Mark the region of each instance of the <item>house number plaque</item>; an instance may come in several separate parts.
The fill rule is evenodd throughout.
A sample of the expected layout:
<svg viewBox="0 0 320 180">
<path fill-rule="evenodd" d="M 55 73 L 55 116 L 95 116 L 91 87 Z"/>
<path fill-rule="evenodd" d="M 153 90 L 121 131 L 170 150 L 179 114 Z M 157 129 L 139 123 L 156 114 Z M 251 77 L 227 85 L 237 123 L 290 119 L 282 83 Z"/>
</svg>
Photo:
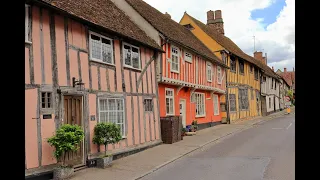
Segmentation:
<svg viewBox="0 0 320 180">
<path fill-rule="evenodd" d="M 95 115 L 91 115 L 90 118 L 91 121 L 95 121 Z"/>
</svg>

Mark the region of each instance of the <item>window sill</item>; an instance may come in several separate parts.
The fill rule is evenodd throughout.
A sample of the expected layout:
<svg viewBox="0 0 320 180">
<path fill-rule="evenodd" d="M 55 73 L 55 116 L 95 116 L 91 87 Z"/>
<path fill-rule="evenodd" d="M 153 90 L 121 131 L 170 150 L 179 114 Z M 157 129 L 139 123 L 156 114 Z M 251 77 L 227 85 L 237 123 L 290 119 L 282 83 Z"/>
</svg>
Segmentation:
<svg viewBox="0 0 320 180">
<path fill-rule="evenodd" d="M 171 72 L 179 74 L 179 71 L 171 70 Z"/>
<path fill-rule="evenodd" d="M 27 41 L 25 39 L 25 44 L 30 44 L 31 46 L 32 42 L 28 41 Z"/>
<path fill-rule="evenodd" d="M 166 114 L 166 116 L 176 116 L 173 114 Z"/>
<path fill-rule="evenodd" d="M 125 65 L 123 66 L 125 69 L 132 70 L 137 72 L 141 72 L 143 70 L 135 68 L 134 68 L 130 66 Z"/>
<path fill-rule="evenodd" d="M 203 118 L 207 115 L 198 115 L 194 116 L 197 118 Z"/>
<path fill-rule="evenodd" d="M 214 114 L 214 116 L 219 116 L 221 114 Z"/>
<path fill-rule="evenodd" d="M 115 64 L 111 64 L 109 63 L 103 62 L 100 60 L 98 60 L 90 58 L 90 61 L 102 64 L 112 66 L 114 66 L 115 68 Z"/>
<path fill-rule="evenodd" d="M 212 83 L 212 79 L 210 82 L 210 80 L 206 81 Z"/>
<path fill-rule="evenodd" d="M 217 84 L 221 85 L 223 83 L 221 82 L 217 82 Z"/>
</svg>

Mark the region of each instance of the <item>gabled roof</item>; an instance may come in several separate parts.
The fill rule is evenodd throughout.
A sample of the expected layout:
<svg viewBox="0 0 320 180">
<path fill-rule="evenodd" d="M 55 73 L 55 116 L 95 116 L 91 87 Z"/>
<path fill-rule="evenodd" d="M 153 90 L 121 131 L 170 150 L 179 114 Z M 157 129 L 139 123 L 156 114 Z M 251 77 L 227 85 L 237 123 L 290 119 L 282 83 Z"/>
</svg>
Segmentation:
<svg viewBox="0 0 320 180">
<path fill-rule="evenodd" d="M 265 71 L 266 75 L 273 76 L 271 77 L 278 78 L 278 76 L 274 73 L 272 69 L 258 60 L 251 56 L 245 53 L 229 38 L 217 32 L 213 29 L 209 27 L 200 21 L 196 19 L 190 15 L 185 12 L 186 17 L 187 16 L 197 25 L 208 35 L 218 43 L 233 54 L 239 57 L 244 60 L 249 62 L 255 65 Z"/>
<path fill-rule="evenodd" d="M 159 11 L 145 2 L 141 0 L 126 0 L 143 18 L 151 24 L 154 28 L 171 41 L 190 49 L 199 55 L 218 64 L 222 66 L 227 67 L 226 65 L 219 60 L 219 58 L 212 53 L 196 36 L 185 27 L 176 22 Z"/>
<path fill-rule="evenodd" d="M 159 51 L 163 52 L 162 48 L 152 39 L 146 35 L 146 33 L 142 30 L 134 23 L 130 19 L 126 14 L 117 7 L 114 3 L 109 0 L 34 0 L 47 5 L 52 6 L 73 16 L 77 17 L 81 19 L 107 29 L 110 31 L 139 42 L 143 44 Z"/>
<path fill-rule="evenodd" d="M 295 89 L 295 82 L 294 84 L 295 80 L 295 72 L 293 71 L 286 71 L 288 72 L 283 72 L 279 73 L 281 77 L 285 80 L 288 85 L 294 89 Z"/>
</svg>

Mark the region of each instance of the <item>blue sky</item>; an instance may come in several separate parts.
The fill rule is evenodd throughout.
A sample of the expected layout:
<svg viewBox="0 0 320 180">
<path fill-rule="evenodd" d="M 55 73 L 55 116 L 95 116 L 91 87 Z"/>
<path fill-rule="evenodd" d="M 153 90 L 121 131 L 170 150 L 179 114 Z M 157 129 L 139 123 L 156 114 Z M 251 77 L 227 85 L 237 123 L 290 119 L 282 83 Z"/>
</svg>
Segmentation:
<svg viewBox="0 0 320 180">
<path fill-rule="evenodd" d="M 260 9 L 252 11 L 251 13 L 252 19 L 257 20 L 263 18 L 263 19 L 262 23 L 265 25 L 265 29 L 269 24 L 276 22 L 276 19 L 280 12 L 282 10 L 286 3 L 285 4 L 285 0 L 275 0 L 275 2 L 268 7 L 264 9 Z"/>
</svg>

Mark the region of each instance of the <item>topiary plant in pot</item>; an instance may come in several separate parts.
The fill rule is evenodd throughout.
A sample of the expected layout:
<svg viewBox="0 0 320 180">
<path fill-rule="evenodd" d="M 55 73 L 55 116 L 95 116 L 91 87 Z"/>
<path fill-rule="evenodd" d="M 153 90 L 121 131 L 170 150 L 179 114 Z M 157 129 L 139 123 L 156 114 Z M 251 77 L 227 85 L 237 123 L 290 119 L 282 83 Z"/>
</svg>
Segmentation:
<svg viewBox="0 0 320 180">
<path fill-rule="evenodd" d="M 66 158 L 69 153 L 77 151 L 79 148 L 79 146 L 84 137 L 84 133 L 80 126 L 76 125 L 64 124 L 56 131 L 56 134 L 47 140 L 48 143 L 55 148 L 54 155 L 60 165 L 53 171 L 53 178 L 59 180 L 61 180 L 69 178 L 74 174 L 74 171 L 73 164 L 69 162 L 66 162 Z"/>
<path fill-rule="evenodd" d="M 103 144 L 105 147 L 105 151 L 104 155 L 100 156 L 100 157 L 97 161 L 97 166 L 101 168 L 105 168 L 111 165 L 112 159 L 113 161 L 113 156 L 109 154 L 108 156 L 107 152 L 107 148 L 106 148 L 108 144 L 113 144 L 117 143 L 122 139 L 120 127 L 114 123 L 107 123 L 101 122 L 103 123 L 98 123 L 94 128 L 94 132 L 93 143 L 98 145 L 99 146 Z"/>
</svg>

